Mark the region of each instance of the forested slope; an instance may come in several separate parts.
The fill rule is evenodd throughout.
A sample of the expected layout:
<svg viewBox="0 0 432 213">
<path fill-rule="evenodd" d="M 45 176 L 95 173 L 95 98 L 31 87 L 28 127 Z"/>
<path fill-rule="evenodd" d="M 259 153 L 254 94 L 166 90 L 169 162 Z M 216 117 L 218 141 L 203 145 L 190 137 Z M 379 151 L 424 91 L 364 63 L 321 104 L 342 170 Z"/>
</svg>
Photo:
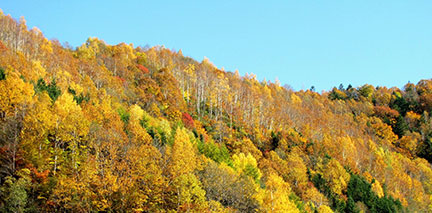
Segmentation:
<svg viewBox="0 0 432 213">
<path fill-rule="evenodd" d="M 200 62 L 163 47 L 142 48 L 127 44 L 109 45 L 97 38 L 90 38 L 80 47 L 73 49 L 54 40 L 47 40 L 37 28 L 28 30 L 24 19 L 18 21 L 1 13 L 0 27 L 0 211 L 64 211 L 85 212 L 89 211 L 200 212 L 351 212 L 368 211 L 375 212 L 432 211 L 432 169 L 430 163 L 432 159 L 432 80 L 423 80 L 415 84 L 409 83 L 403 88 L 390 88 L 365 85 L 357 88 L 341 86 L 320 94 L 311 90 L 295 92 L 277 82 L 259 82 L 254 75 L 241 76 L 236 72 L 227 72 L 216 67 L 207 59 Z"/>
</svg>

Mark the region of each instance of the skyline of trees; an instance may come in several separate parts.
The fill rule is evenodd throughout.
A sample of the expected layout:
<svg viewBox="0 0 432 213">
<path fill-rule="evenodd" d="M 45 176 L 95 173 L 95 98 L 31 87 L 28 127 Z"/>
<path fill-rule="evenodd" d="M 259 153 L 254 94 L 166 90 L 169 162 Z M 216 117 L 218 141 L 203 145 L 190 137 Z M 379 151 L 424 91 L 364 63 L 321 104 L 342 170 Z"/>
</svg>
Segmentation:
<svg viewBox="0 0 432 213">
<path fill-rule="evenodd" d="M 254 74 L 242 76 L 237 72 L 227 72 L 216 67 L 207 59 L 199 62 L 163 47 L 134 47 L 130 44 L 109 45 L 97 38 L 90 38 L 76 50 L 64 47 L 56 40 L 47 40 L 38 29 L 28 30 L 24 19 L 17 20 L 0 13 L 0 210 L 5 211 L 65 211 L 210 212 L 288 212 L 327 212 L 336 211 L 359 212 L 430 211 L 432 207 L 432 119 L 432 80 L 422 80 L 415 84 L 409 83 L 403 88 L 375 87 L 367 84 L 356 88 L 340 86 L 323 93 L 307 90 L 295 91 L 281 86 L 279 82 L 259 81 Z"/>
</svg>

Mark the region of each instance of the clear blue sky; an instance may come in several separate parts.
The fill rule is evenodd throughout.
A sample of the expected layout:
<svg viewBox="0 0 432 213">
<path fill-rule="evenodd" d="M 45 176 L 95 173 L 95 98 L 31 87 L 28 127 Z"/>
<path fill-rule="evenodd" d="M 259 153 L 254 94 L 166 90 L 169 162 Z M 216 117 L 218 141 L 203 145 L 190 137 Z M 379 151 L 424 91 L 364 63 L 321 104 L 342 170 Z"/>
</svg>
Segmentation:
<svg viewBox="0 0 432 213">
<path fill-rule="evenodd" d="M 368 83 L 377 86 L 402 86 L 409 81 L 416 83 L 421 79 L 432 78 L 432 1 L 367 0 L 359 1 L 319 1 L 315 0 L 303 1 L 143 1 L 94 1 L 69 1 L 53 0 L 39 1 L 3 0 L 0 5 L 4 13 L 16 18 L 24 16 L 29 27 L 37 26 L 49 38 L 56 38 L 62 43 L 66 41 L 73 46 L 79 46 L 89 37 L 97 37 L 110 44 L 116 44 L 122 42 L 145 46 L 163 45 L 171 49 L 182 49 L 183 54 L 200 61 L 206 56 L 218 67 L 230 71 L 238 69 L 241 74 L 254 73 L 261 79 L 273 80 L 277 77 L 281 83 L 291 85 L 295 90 L 308 89 L 314 85 L 318 91 L 327 90 L 342 83 L 346 86 L 351 83 L 355 87 Z"/>
</svg>

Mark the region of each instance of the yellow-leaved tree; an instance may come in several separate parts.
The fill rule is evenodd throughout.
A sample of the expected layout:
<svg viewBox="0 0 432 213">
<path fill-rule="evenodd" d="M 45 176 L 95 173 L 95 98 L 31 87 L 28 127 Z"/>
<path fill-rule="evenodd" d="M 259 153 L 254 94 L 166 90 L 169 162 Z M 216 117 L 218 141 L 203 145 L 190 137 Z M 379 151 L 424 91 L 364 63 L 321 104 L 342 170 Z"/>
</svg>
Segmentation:
<svg viewBox="0 0 432 213">
<path fill-rule="evenodd" d="M 262 201 L 262 210 L 266 212 L 281 212 L 279 213 L 288 212 L 301 212 L 297 208 L 294 202 L 289 199 L 290 193 L 292 193 L 291 189 L 288 183 L 284 182 L 284 180 L 279 176 L 275 174 L 271 174 L 267 177 L 266 186 Z"/>
<path fill-rule="evenodd" d="M 141 119 L 143 118 L 144 112 L 139 106 L 135 104 L 130 107 L 129 111 L 130 117 L 128 125 L 128 129 L 130 133 L 130 139 L 133 144 L 150 144 L 151 140 L 152 140 L 151 136 L 147 133 L 146 129 L 143 128 L 140 123 Z"/>
<path fill-rule="evenodd" d="M 24 80 L 20 78 L 20 74 L 16 72 L 12 71 L 8 71 L 4 80 L 0 80 L 0 109 L 1 117 L 10 116 L 18 116 L 17 113 L 18 113 L 31 102 L 34 93 L 33 86 L 29 83 L 24 82 Z"/>
<path fill-rule="evenodd" d="M 323 176 L 326 181 L 328 181 L 331 191 L 341 196 L 343 192 L 346 191 L 348 182 L 349 182 L 350 176 L 340 164 L 337 160 L 333 159 L 331 159 L 325 166 L 323 173 Z"/>
<path fill-rule="evenodd" d="M 22 131 L 22 122 L 26 115 L 28 107 L 32 104 L 32 97 L 34 93 L 33 86 L 20 78 L 20 74 L 18 72 L 7 70 L 7 72 L 2 74 L 2 80 L 0 80 L 0 145 L 4 151 L 0 157 L 1 167 L 7 168 L 3 173 L 7 175 L 13 175 L 17 169 L 16 165 L 18 157 L 20 139 L 20 135 Z"/>
<path fill-rule="evenodd" d="M 70 164 L 71 168 L 77 169 L 79 162 L 80 151 L 79 147 L 82 137 L 79 137 L 87 135 L 89 130 L 88 123 L 84 117 L 80 106 L 76 104 L 74 100 L 72 95 L 68 93 L 63 93 L 54 104 L 53 108 L 54 118 L 53 116 L 54 124 L 54 129 L 52 129 L 51 133 L 53 136 L 52 141 L 53 139 L 54 146 L 53 150 L 54 154 L 53 164 L 53 170 L 54 176 L 59 168 L 59 156 L 65 156 L 64 152 L 67 147 L 71 152 L 66 154 L 70 156 L 71 160 L 70 162 L 65 161 L 64 163 Z M 67 159 L 61 159 L 62 162 Z"/>
<path fill-rule="evenodd" d="M 49 97 L 48 93 L 44 92 L 39 95 L 34 97 L 34 105 L 29 110 L 24 120 L 23 125 L 23 129 L 21 137 L 23 146 L 25 152 L 29 157 L 30 162 L 36 167 L 43 170 L 50 169 L 48 160 L 51 156 L 50 149 L 50 143 L 48 140 L 48 135 L 50 131 L 54 128 L 55 122 L 53 118 L 51 98 Z"/>
<path fill-rule="evenodd" d="M 168 175 L 171 183 L 174 188 L 174 192 L 176 195 L 175 202 L 177 206 L 177 210 L 188 211 L 192 210 L 195 211 L 201 211 L 207 208 L 207 203 L 205 197 L 205 192 L 202 188 L 199 180 L 194 173 L 199 167 L 200 162 L 197 156 L 195 146 L 191 143 L 189 135 L 185 128 L 177 128 L 172 148 L 167 148 L 165 155 L 168 157 Z"/>
<path fill-rule="evenodd" d="M 238 154 L 233 155 L 233 161 L 234 167 L 240 175 L 241 174 L 246 175 L 252 178 L 257 184 L 260 179 L 262 174 L 260 170 L 258 169 L 256 160 L 249 152 L 246 156 L 244 153 L 239 153 L 241 154 L 236 155 Z"/>
</svg>

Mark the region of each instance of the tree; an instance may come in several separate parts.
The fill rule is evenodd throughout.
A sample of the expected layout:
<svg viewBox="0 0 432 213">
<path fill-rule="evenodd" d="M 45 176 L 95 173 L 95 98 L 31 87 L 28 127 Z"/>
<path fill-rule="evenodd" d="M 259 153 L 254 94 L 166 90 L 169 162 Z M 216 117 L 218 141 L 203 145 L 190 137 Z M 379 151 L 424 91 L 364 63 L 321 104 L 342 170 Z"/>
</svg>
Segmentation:
<svg viewBox="0 0 432 213">
<path fill-rule="evenodd" d="M 368 100 L 370 101 L 372 97 L 375 90 L 373 86 L 371 85 L 366 84 L 362 86 L 358 89 L 358 90 L 361 96 L 362 96 Z"/>
<path fill-rule="evenodd" d="M 331 159 L 325 167 L 323 172 L 323 176 L 324 178 L 328 183 L 330 187 L 331 191 L 338 195 L 342 195 L 342 193 L 346 191 L 350 176 L 340 164 L 337 160 L 333 159 Z"/>
<path fill-rule="evenodd" d="M 82 137 L 88 134 L 88 130 L 89 132 L 87 121 L 83 118 L 83 114 L 80 106 L 76 105 L 71 94 L 67 93 L 63 93 L 55 103 L 53 107 L 54 118 L 53 119 L 55 123 L 53 128 L 50 132 L 51 137 L 48 139 L 52 141 L 53 147 L 54 156 L 53 163 L 53 170 L 54 176 L 58 169 L 59 157 L 65 155 L 66 147 L 71 151 L 67 154 L 71 159 L 70 164 L 71 168 L 77 169 L 80 159 L 80 153 L 81 151 L 80 146 Z M 60 159 L 63 161 L 67 159 Z"/>
<path fill-rule="evenodd" d="M 1 195 L 0 198 L 0 211 L 11 212 L 23 212 L 27 211 L 28 203 L 28 196 L 27 189 L 30 184 L 30 180 L 29 176 L 30 172 L 28 169 L 23 169 L 18 172 L 18 180 L 14 177 L 10 176 L 6 177 L 5 181 L 0 188 Z"/>
<path fill-rule="evenodd" d="M 48 169 L 51 156 L 51 150 L 50 143 L 48 139 L 49 134 L 55 127 L 54 112 L 53 114 L 52 108 L 51 99 L 46 91 L 33 98 L 35 99 L 34 104 L 29 110 L 23 122 L 23 128 L 21 137 L 22 141 L 22 146 L 25 153 L 28 161 L 32 163 L 36 168 L 44 170 Z"/>
<path fill-rule="evenodd" d="M 204 197 L 206 192 L 200 187 L 200 181 L 196 177 L 194 173 L 200 166 L 200 162 L 195 153 L 195 148 L 190 141 L 189 134 L 185 128 L 177 128 L 172 149 L 168 149 L 165 154 L 168 158 L 168 177 L 175 188 L 177 209 L 178 210 L 185 208 L 185 210 L 196 209 L 196 210 L 201 209 L 206 205 Z"/>
<path fill-rule="evenodd" d="M 274 174 L 271 174 L 267 177 L 265 193 L 263 200 L 263 204 L 262 207 L 264 211 L 269 212 L 301 212 L 297 208 L 295 204 L 290 200 L 290 193 L 292 193 L 289 184 L 285 183 L 282 178 Z"/>
<path fill-rule="evenodd" d="M 8 77 L 4 80 L 0 80 L 0 111 L 6 116 L 16 116 L 29 102 L 34 93 L 33 88 L 30 84 L 25 82 L 19 77 L 19 73 L 15 72 L 7 72 Z"/>
<path fill-rule="evenodd" d="M 23 121 L 26 115 L 28 107 L 31 105 L 32 99 L 34 92 L 31 84 L 25 82 L 19 77 L 19 73 L 13 72 L 8 72 L 8 77 L 4 80 L 0 80 L 0 147 L 4 152 L 0 159 L 2 161 L 1 168 L 2 172 L 6 176 L 12 176 L 17 169 L 17 162 L 20 157 L 19 155 L 20 149 L 20 138 L 23 126 Z M 1 178 L 4 178 L 2 174 Z"/>
<path fill-rule="evenodd" d="M 257 184 L 261 177 L 261 173 L 259 169 L 257 168 L 257 164 L 256 160 L 250 153 L 246 155 L 243 153 L 238 154 L 240 155 L 235 155 L 231 158 L 233 158 L 233 164 L 235 169 L 241 174 L 251 177 Z"/>
<path fill-rule="evenodd" d="M 252 179 L 244 176 L 240 176 L 230 167 L 224 164 L 218 165 L 210 160 L 200 174 L 200 178 L 203 185 L 203 188 L 206 192 L 206 199 L 216 201 L 227 207 L 231 207 L 237 209 L 238 211 L 249 212 L 256 211 L 258 208 L 258 202 L 256 197 L 257 189 Z"/>
<path fill-rule="evenodd" d="M 329 97 L 330 100 L 343 100 L 347 98 L 346 94 L 339 90 L 335 88 L 333 88 L 331 92 L 328 97 Z"/>
<path fill-rule="evenodd" d="M 188 133 L 186 129 L 182 128 L 178 128 L 174 137 L 174 142 L 171 150 L 169 154 L 169 162 L 170 162 L 168 170 L 170 175 L 173 179 L 183 174 L 193 173 L 197 167 L 199 162 L 195 152 L 195 148 L 191 142 L 190 143 L 190 138 Z"/>
<path fill-rule="evenodd" d="M 401 210 L 402 206 L 399 200 L 395 200 L 389 196 L 381 196 L 381 197 L 374 193 L 372 189 L 372 185 L 360 176 L 351 173 L 351 177 L 348 186 L 347 192 L 347 196 L 355 202 L 360 201 L 364 203 L 372 212 L 395 212 Z M 375 190 L 379 186 L 375 185 Z M 378 193 L 382 194 L 378 188 Z"/>
</svg>

